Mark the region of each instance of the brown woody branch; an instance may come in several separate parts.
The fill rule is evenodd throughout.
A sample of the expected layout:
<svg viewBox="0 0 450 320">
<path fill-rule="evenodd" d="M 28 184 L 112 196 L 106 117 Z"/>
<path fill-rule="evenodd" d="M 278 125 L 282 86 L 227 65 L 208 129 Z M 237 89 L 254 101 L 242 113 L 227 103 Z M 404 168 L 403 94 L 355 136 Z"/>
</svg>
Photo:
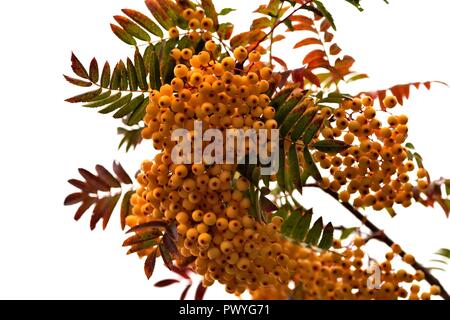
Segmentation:
<svg viewBox="0 0 450 320">
<path fill-rule="evenodd" d="M 374 224 L 365 216 L 349 203 L 340 201 L 338 194 L 329 189 L 325 189 L 320 186 L 316 184 L 309 184 L 304 187 L 312 187 L 320 189 L 332 197 L 351 213 L 366 227 L 374 234 L 378 236 L 372 238 L 385 243 L 388 247 L 392 246 L 394 242 L 384 231 L 380 229 Z M 425 276 L 425 280 L 431 285 L 436 285 L 440 287 L 441 291 L 440 296 L 445 300 L 450 300 L 450 295 L 445 289 L 437 278 L 430 273 L 429 269 L 425 267 L 421 264 L 416 261 L 411 265 L 415 270 L 419 270 L 423 272 Z M 400 254 L 401 257 L 403 257 L 407 254 L 403 250 Z"/>
</svg>

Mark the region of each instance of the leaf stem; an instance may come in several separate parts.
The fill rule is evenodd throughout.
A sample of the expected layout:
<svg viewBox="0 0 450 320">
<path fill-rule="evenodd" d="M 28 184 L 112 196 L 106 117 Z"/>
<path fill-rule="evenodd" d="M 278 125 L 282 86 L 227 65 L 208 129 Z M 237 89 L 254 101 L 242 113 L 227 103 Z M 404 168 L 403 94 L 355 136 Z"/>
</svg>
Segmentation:
<svg viewBox="0 0 450 320">
<path fill-rule="evenodd" d="M 379 228 L 360 212 L 348 202 L 341 202 L 337 193 L 336 193 L 331 190 L 323 188 L 317 184 L 308 184 L 303 187 L 311 187 L 320 189 L 329 195 L 337 201 L 362 223 L 365 226 L 376 236 L 372 238 L 375 239 L 386 244 L 388 247 L 393 246 L 394 242 L 384 231 Z M 425 267 L 421 264 L 416 261 L 411 265 L 415 270 L 419 270 L 423 272 L 425 276 L 425 280 L 431 285 L 436 285 L 440 287 L 441 291 L 440 296 L 445 300 L 450 300 L 450 296 L 449 294 L 442 285 L 439 280 L 430 273 L 429 269 Z M 403 249 L 399 256 L 403 257 L 407 254 Z"/>
</svg>

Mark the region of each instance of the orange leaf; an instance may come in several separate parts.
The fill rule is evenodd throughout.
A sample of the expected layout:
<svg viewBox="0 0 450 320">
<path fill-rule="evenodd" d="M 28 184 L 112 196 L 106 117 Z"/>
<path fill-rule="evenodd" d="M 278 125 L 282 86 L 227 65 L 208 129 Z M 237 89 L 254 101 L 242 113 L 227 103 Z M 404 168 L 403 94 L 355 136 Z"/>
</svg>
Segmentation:
<svg viewBox="0 0 450 320">
<path fill-rule="evenodd" d="M 324 38 L 325 42 L 331 42 L 333 40 L 334 36 L 333 34 L 327 31 L 326 33 L 325 31 Z"/>
<path fill-rule="evenodd" d="M 286 62 L 280 58 L 275 56 L 272 56 L 272 58 L 286 70 L 288 69 Z"/>
<path fill-rule="evenodd" d="M 318 68 L 327 68 L 327 69 L 331 68 L 331 67 L 327 61 L 322 58 L 319 58 L 312 61 L 308 64 L 308 68 L 311 70 Z"/>
<path fill-rule="evenodd" d="M 303 61 L 303 64 L 308 64 L 313 61 L 319 59 L 323 59 L 325 56 L 325 52 L 322 50 L 318 49 L 312 51 L 306 55 Z"/>
<path fill-rule="evenodd" d="M 301 24 L 299 24 L 293 25 L 293 29 L 296 31 L 310 31 L 316 33 L 318 33 L 316 29 L 308 25 L 299 23 Z"/>
<path fill-rule="evenodd" d="M 273 43 L 284 40 L 286 37 L 283 35 L 278 35 L 274 37 L 273 36 L 272 42 L 273 40 Z"/>
<path fill-rule="evenodd" d="M 313 38 L 307 38 L 298 42 L 294 47 L 294 49 L 309 45 L 316 44 L 321 44 L 321 41 L 319 39 Z"/>
<path fill-rule="evenodd" d="M 330 54 L 333 55 L 338 55 L 342 50 L 336 43 L 334 44 L 330 47 Z"/>
<path fill-rule="evenodd" d="M 323 32 L 327 31 L 331 26 L 330 21 L 329 23 L 328 19 L 324 19 L 321 24 L 320 27 L 320 31 Z"/>
<path fill-rule="evenodd" d="M 294 21 L 301 22 L 303 24 L 313 26 L 314 22 L 313 20 L 306 16 L 302 15 L 294 15 L 289 18 L 290 21 Z"/>
</svg>

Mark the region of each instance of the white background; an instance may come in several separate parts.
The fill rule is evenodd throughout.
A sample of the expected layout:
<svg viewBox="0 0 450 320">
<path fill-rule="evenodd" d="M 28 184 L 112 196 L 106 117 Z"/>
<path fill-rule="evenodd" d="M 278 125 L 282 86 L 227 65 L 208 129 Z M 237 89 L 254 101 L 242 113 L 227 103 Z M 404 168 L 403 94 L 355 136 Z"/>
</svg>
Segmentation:
<svg viewBox="0 0 450 320">
<path fill-rule="evenodd" d="M 113 217 L 107 232 L 89 232 L 87 215 L 79 224 L 71 219 L 76 208 L 63 208 L 63 198 L 73 190 L 65 181 L 75 176 L 79 167 L 93 169 L 98 162 L 110 167 L 114 159 L 120 160 L 129 172 L 134 172 L 143 159 L 153 157 L 150 145 L 145 143 L 134 153 L 117 152 L 119 138 L 114 134 L 118 123 L 109 117 L 65 103 L 64 99 L 80 92 L 63 81 L 62 73 L 70 73 L 70 54 L 73 49 L 86 65 L 94 54 L 102 64 L 106 58 L 113 62 L 132 53 L 132 49 L 121 43 L 110 31 L 109 24 L 121 8 L 128 7 L 147 12 L 143 1 L 109 1 L 105 0 L 43 1 L 9 1 L 2 4 L 0 64 L 1 119 L 0 132 L 1 149 L 0 184 L 0 298 L 178 299 L 182 286 L 156 290 L 145 278 L 142 261 L 135 256 L 127 257 L 121 245 L 124 238 L 119 226 L 117 214 Z M 448 35 L 450 31 L 448 15 L 450 4 L 444 0 L 391 0 L 391 5 L 385 5 L 382 0 L 361 1 L 366 10 L 363 14 L 341 1 L 323 1 L 333 10 L 338 28 L 337 40 L 344 52 L 352 55 L 357 61 L 354 69 L 371 75 L 371 79 L 362 82 L 351 90 L 384 88 L 395 84 L 413 81 L 440 80 L 450 83 Z M 434 86 L 430 92 L 412 89 L 412 98 L 403 108 L 410 117 L 410 139 L 421 152 L 434 178 L 449 177 L 448 124 L 450 113 L 450 90 L 443 86 Z M 390 220 L 383 214 L 373 214 L 373 218 L 420 260 L 426 262 L 433 258 L 432 253 L 442 247 L 450 247 L 450 222 L 440 209 L 427 209 L 417 205 L 409 210 L 400 210 L 396 219 Z M 307 192 L 304 197 L 305 204 L 315 206 L 317 212 L 338 223 L 357 225 L 336 203 L 313 192 Z M 238 12 L 230 15 L 238 30 L 248 27 L 251 21 L 250 13 L 261 1 L 217 1 L 217 6 L 239 8 Z M 276 50 L 275 54 L 284 57 L 293 67 L 301 65 L 300 56 L 289 43 Z M 226 297 L 220 286 L 209 293 L 208 298 Z M 450 289 L 450 273 L 435 272 Z M 163 277 L 168 274 L 161 265 L 156 272 Z"/>
</svg>

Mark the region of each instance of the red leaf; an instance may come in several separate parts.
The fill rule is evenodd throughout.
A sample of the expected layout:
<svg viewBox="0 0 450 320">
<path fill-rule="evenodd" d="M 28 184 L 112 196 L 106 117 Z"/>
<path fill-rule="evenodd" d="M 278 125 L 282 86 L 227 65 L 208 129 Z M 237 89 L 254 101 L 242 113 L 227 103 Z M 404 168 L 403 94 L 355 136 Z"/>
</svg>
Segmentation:
<svg viewBox="0 0 450 320">
<path fill-rule="evenodd" d="M 107 183 L 108 183 L 109 187 L 114 188 L 120 188 L 121 186 L 120 182 L 103 166 L 101 165 L 97 165 L 96 168 L 97 173 L 100 178 Z"/>
<path fill-rule="evenodd" d="M 207 288 L 202 285 L 204 284 L 200 283 L 199 284 L 196 291 L 195 296 L 195 300 L 204 300 L 204 298 Z"/>
<path fill-rule="evenodd" d="M 174 265 L 172 269 L 172 272 L 176 273 L 182 277 L 187 280 L 191 280 L 191 279 L 188 273 L 190 270 L 190 269 L 185 267 L 181 268 L 177 266 Z M 194 260 L 195 262 L 195 257 Z"/>
<path fill-rule="evenodd" d="M 71 57 L 72 65 L 72 69 L 75 74 L 82 78 L 87 79 L 89 80 L 89 76 L 86 70 L 82 64 L 79 60 L 75 55 L 73 52 Z"/>
<path fill-rule="evenodd" d="M 313 38 L 307 38 L 305 39 L 304 39 L 295 44 L 294 49 L 309 45 L 318 44 L 319 44 L 320 46 L 321 42 L 319 39 Z"/>
<path fill-rule="evenodd" d="M 144 265 L 144 270 L 146 275 L 148 279 L 150 279 L 154 271 L 156 259 L 156 250 L 154 250 L 147 258 Z"/>
<path fill-rule="evenodd" d="M 180 297 L 180 301 L 184 301 L 186 298 L 188 292 L 192 286 L 192 284 L 188 284 L 190 285 L 187 285 L 185 289 L 183 291 Z"/>
<path fill-rule="evenodd" d="M 74 217 L 75 221 L 76 221 L 80 220 L 83 215 L 93 204 L 97 202 L 97 198 L 88 198 L 84 200 L 84 201 L 81 205 L 76 212 Z"/>
<path fill-rule="evenodd" d="M 105 230 L 109 222 L 111 216 L 121 196 L 121 194 L 119 194 L 109 199 L 108 205 L 102 216 L 103 222 L 103 230 Z"/>
<path fill-rule="evenodd" d="M 107 183 L 106 184 L 103 180 L 84 169 L 80 168 L 79 172 L 84 179 L 85 179 L 87 183 L 97 190 L 100 190 L 105 192 L 110 191 L 110 188 Z"/>
<path fill-rule="evenodd" d="M 94 208 L 92 217 L 91 218 L 90 227 L 93 231 L 96 227 L 101 218 L 103 217 L 104 213 L 108 206 L 108 203 L 110 199 L 109 197 L 104 197 L 106 198 L 99 199 Z"/>
<path fill-rule="evenodd" d="M 143 242 L 155 239 L 161 236 L 161 232 L 157 231 L 159 232 L 155 232 L 143 233 L 137 234 L 125 240 L 122 247 L 133 246 L 142 242 Z"/>
<path fill-rule="evenodd" d="M 166 232 L 162 238 L 162 241 L 164 245 L 173 257 L 179 258 L 180 256 L 180 252 L 179 254 L 178 248 L 176 244 L 170 236 L 169 236 Z"/>
<path fill-rule="evenodd" d="M 425 87 L 429 90 L 430 90 L 431 86 L 431 82 L 429 81 L 423 83 Z"/>
<path fill-rule="evenodd" d="M 84 80 L 77 79 L 64 75 L 63 75 L 66 80 L 67 81 L 72 84 L 77 86 L 84 87 L 88 87 L 92 86 L 92 82 L 82 81 Z"/>
<path fill-rule="evenodd" d="M 96 83 L 99 79 L 99 69 L 97 61 L 95 58 L 93 58 L 90 65 L 89 72 L 89 76 L 92 82 Z"/>
<path fill-rule="evenodd" d="M 318 87 L 322 86 L 321 85 L 320 79 L 314 74 L 309 70 L 305 68 L 304 77 L 307 79 L 312 83 Z"/>
<path fill-rule="evenodd" d="M 169 270 L 173 270 L 173 258 L 170 253 L 169 251 L 164 244 L 160 244 L 159 247 L 161 255 L 162 258 L 165 265 Z"/>
<path fill-rule="evenodd" d="M 304 87 L 304 76 L 305 68 L 299 68 L 294 70 L 293 70 L 292 74 L 292 78 L 294 82 L 295 83 L 299 83 L 302 88 Z"/>
<path fill-rule="evenodd" d="M 272 56 L 273 60 L 274 60 L 279 64 L 286 70 L 288 69 L 286 62 L 280 58 L 275 56 Z"/>
<path fill-rule="evenodd" d="M 74 193 L 68 196 L 67 196 L 64 202 L 64 205 L 67 206 L 73 205 L 81 202 L 85 199 L 87 195 L 84 193 Z"/>
<path fill-rule="evenodd" d="M 165 279 L 167 280 L 162 280 L 154 284 L 155 287 L 161 288 L 166 287 L 172 285 L 176 283 L 178 283 L 181 281 L 174 279 Z"/>
<path fill-rule="evenodd" d="M 325 52 L 322 50 L 318 49 L 312 51 L 306 55 L 303 61 L 303 64 L 308 64 L 313 61 L 319 59 L 323 59 L 325 56 Z"/>
<path fill-rule="evenodd" d="M 113 165 L 113 170 L 117 176 L 120 181 L 125 184 L 131 185 L 133 182 L 130 177 L 123 168 L 120 163 L 115 161 Z"/>
<path fill-rule="evenodd" d="M 72 179 L 67 182 L 79 189 L 87 193 L 96 193 L 97 191 L 96 189 L 84 182 L 76 179 Z"/>
<path fill-rule="evenodd" d="M 155 220 L 144 224 L 142 224 L 131 229 L 127 232 L 127 234 L 135 232 L 136 233 L 138 232 L 151 231 L 155 229 L 162 228 L 167 228 L 167 222 L 166 222 L 162 220 Z"/>
</svg>

